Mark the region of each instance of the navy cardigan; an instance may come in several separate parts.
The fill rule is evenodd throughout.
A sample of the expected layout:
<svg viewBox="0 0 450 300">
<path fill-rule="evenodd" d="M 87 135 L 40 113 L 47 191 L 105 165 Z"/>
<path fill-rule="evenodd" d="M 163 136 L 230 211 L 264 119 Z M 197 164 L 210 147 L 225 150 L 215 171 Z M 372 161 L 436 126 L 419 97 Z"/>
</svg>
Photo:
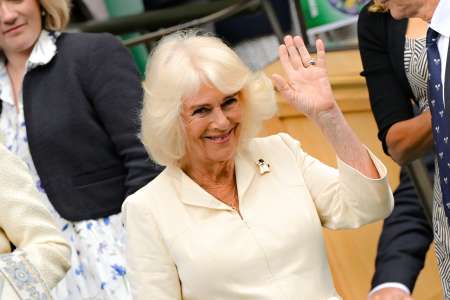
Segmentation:
<svg viewBox="0 0 450 300">
<path fill-rule="evenodd" d="M 26 74 L 23 83 L 23 102 L 28 141 L 31 154 L 35 167 L 50 201 L 59 214 L 67 220 L 76 221 L 103 217 L 120 212 L 121 205 L 126 196 L 134 192 L 159 174 L 161 168 L 150 161 L 144 148 L 137 136 L 139 128 L 139 115 L 143 93 L 138 73 L 129 53 L 116 38 L 109 34 L 63 33 L 57 40 L 57 54 L 48 64 L 35 68 Z"/>
</svg>

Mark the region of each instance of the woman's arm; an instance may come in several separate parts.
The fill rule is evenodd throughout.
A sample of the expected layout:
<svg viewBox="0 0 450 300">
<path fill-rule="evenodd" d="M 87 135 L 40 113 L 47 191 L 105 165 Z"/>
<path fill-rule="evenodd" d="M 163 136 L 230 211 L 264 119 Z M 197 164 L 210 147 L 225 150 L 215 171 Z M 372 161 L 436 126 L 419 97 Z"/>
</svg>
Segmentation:
<svg viewBox="0 0 450 300">
<path fill-rule="evenodd" d="M 355 228 L 382 219 L 389 215 L 392 210 L 393 204 L 393 197 L 387 179 L 387 171 L 384 165 L 374 155 L 370 153 L 371 159 L 376 166 L 381 178 L 377 179 L 372 179 L 365 176 L 339 159 L 337 161 L 337 169 L 330 167 L 304 152 L 301 148 L 299 142 L 295 140 L 285 133 L 280 133 L 279 136 L 295 157 L 296 163 L 301 173 L 308 191 L 313 201 L 323 226 L 331 229 L 348 228 Z"/>
<path fill-rule="evenodd" d="M 133 299 L 138 300 L 156 299 L 159 300 L 182 300 L 181 287 L 176 267 L 170 256 L 167 248 L 160 233 L 157 225 L 151 212 L 147 210 L 145 206 L 150 202 L 148 197 L 140 198 L 136 195 L 143 190 L 127 198 L 122 207 L 123 219 L 127 234 L 127 241 L 126 254 L 129 273 L 129 277 Z"/>
<path fill-rule="evenodd" d="M 21 299 L 33 298 L 28 294 L 33 286 L 42 296 L 48 294 L 50 289 L 54 287 L 63 277 L 69 268 L 70 247 L 60 234 L 49 212 L 40 201 L 38 193 L 24 163 L 10 153 L 0 143 L 0 235 L 4 234 L 17 249 L 13 252 L 0 255 L 0 278 L 4 279 L 3 299 L 15 299 L 19 294 Z"/>
<path fill-rule="evenodd" d="M 358 36 L 360 52 L 364 71 L 362 73 L 365 77 L 369 93 L 369 97 L 373 113 L 379 129 L 378 136 L 382 143 L 385 153 L 392 156 L 393 160 L 402 165 L 420 157 L 432 148 L 431 124 L 429 112 L 414 118 L 413 106 L 411 102 L 412 92 L 407 90 L 409 85 L 404 75 L 405 82 L 401 82 L 399 77 L 395 75 L 395 69 L 391 62 L 389 53 L 395 51 L 388 42 L 388 36 L 394 32 L 388 32 L 388 14 L 367 12 L 367 6 L 361 11 L 358 21 Z M 396 27 L 405 26 L 406 31 L 406 24 L 397 23 Z M 401 34 L 406 34 L 398 29 L 399 39 Z M 399 57 L 398 66 L 403 65 Z"/>
<path fill-rule="evenodd" d="M 97 116 L 104 126 L 115 146 L 116 151 L 123 161 L 123 165 L 127 170 L 127 176 L 125 181 L 126 195 L 130 195 L 157 176 L 163 168 L 152 162 L 138 137 L 140 129 L 140 114 L 142 102 L 143 92 L 138 72 L 129 52 L 115 37 L 109 34 L 97 34 L 88 49 L 89 56 L 86 60 L 84 82 L 88 96 L 92 102 Z"/>
<path fill-rule="evenodd" d="M 317 61 L 315 65 L 308 65 L 311 58 L 301 38 L 287 36 L 285 39 L 285 45 L 281 45 L 279 50 L 280 60 L 288 80 L 274 73 L 273 78 L 278 89 L 286 100 L 290 103 L 299 111 L 305 114 L 317 124 L 333 147 L 336 153 L 341 160 L 364 175 L 371 178 L 379 178 L 380 176 L 366 148 L 364 147 L 346 121 L 342 113 L 336 103 L 333 95 L 325 66 L 325 49 L 322 41 L 316 40 L 317 54 Z"/>
<path fill-rule="evenodd" d="M 413 118 L 395 123 L 387 130 L 386 141 L 388 151 L 394 161 L 401 165 L 406 164 L 429 153 L 433 146 L 433 141 L 431 127 L 431 115 L 429 111 L 427 111 Z"/>
</svg>

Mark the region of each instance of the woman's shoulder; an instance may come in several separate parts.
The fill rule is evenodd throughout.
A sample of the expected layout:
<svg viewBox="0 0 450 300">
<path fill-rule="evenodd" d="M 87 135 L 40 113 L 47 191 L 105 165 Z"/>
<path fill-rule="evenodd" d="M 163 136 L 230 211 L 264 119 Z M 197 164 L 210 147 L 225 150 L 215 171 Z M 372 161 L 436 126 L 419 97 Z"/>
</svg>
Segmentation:
<svg viewBox="0 0 450 300">
<path fill-rule="evenodd" d="M 296 139 L 287 133 L 280 132 L 276 134 L 264 137 L 260 137 L 252 139 L 247 149 L 253 158 L 260 157 L 268 159 L 272 161 L 289 161 L 291 157 L 291 159 L 295 159 L 301 151 L 301 143 Z"/>
<path fill-rule="evenodd" d="M 134 193 L 127 197 L 124 203 L 124 206 L 128 205 L 132 205 L 135 207 L 144 209 L 154 207 L 159 205 L 158 202 L 164 202 L 171 201 L 167 199 L 173 199 L 175 191 L 175 187 L 173 183 L 173 170 L 170 170 L 170 168 L 165 168 L 160 174 L 151 181 L 138 190 Z"/>
<path fill-rule="evenodd" d="M 358 33 L 359 37 L 367 35 L 379 35 L 384 33 L 388 28 L 390 23 L 394 20 L 391 16 L 389 12 L 373 12 L 369 11 L 369 7 L 374 3 L 371 1 L 365 5 L 362 9 L 359 14 L 358 21 Z"/>
<path fill-rule="evenodd" d="M 369 11 L 369 8 L 373 5 L 373 1 L 370 1 L 362 8 L 359 14 L 358 22 L 361 23 L 376 23 L 385 21 L 392 18 L 389 12 L 373 12 Z"/>
<path fill-rule="evenodd" d="M 368 10 L 372 2 L 370 2 L 364 6 L 359 15 L 357 27 L 358 35 L 359 46 L 360 50 L 370 49 L 374 50 L 374 47 L 378 47 L 381 49 L 387 48 L 388 37 L 394 29 L 395 21 L 391 16 L 389 12 L 372 12 Z"/>
<path fill-rule="evenodd" d="M 120 41 L 113 35 L 109 33 L 100 33 L 64 32 L 58 37 L 57 42 L 58 51 L 64 51 L 69 52 L 69 51 L 75 55 L 83 55 L 96 53 L 101 52 L 106 55 L 114 50 L 118 48 L 124 48 Z"/>
<path fill-rule="evenodd" d="M 277 147 L 290 147 L 294 146 L 295 147 L 299 147 L 300 145 L 300 141 L 294 138 L 289 134 L 287 133 L 281 132 L 279 133 L 263 137 L 259 137 L 252 139 L 250 145 L 254 147 L 256 147 L 254 146 L 268 148 Z"/>
<path fill-rule="evenodd" d="M 113 43 L 114 44 L 120 44 L 120 40 L 112 34 L 108 33 L 96 33 L 76 32 L 63 32 L 57 39 L 65 42 L 78 43 L 88 43 L 101 44 L 105 43 L 109 44 Z"/>
</svg>

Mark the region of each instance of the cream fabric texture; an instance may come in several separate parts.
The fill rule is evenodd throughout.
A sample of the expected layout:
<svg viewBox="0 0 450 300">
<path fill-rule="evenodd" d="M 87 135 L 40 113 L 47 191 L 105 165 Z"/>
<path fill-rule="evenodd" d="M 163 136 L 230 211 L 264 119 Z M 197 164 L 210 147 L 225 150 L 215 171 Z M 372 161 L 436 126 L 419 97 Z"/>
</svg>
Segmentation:
<svg viewBox="0 0 450 300">
<path fill-rule="evenodd" d="M 32 180 L 28 173 L 25 164 L 12 154 L 0 143 L 0 279 L 3 283 L 3 290 L 0 299 L 10 300 L 21 299 L 51 299 L 44 296 L 49 297 L 49 292 L 64 275 L 69 268 L 70 249 L 67 243 L 61 236 L 50 214 L 42 203 L 38 200 L 37 193 Z M 11 253 L 10 241 L 18 248 Z"/>
<path fill-rule="evenodd" d="M 123 206 L 123 214 L 128 236 L 127 249 L 130 281 L 134 299 L 174 300 L 235 299 L 257 300 L 340 299 L 334 287 L 327 259 L 322 230 L 322 226 L 334 229 L 341 228 L 354 228 L 386 217 L 393 209 L 393 196 L 387 181 L 386 168 L 374 155 L 370 154 L 380 174 L 381 179 L 369 179 L 338 159 L 338 169 L 329 167 L 302 151 L 298 142 L 285 133 L 268 137 L 253 139 L 246 151 L 238 153 L 235 161 L 236 175 L 242 220 L 238 213 L 206 192 L 179 169 L 170 166 L 154 180 L 127 199 Z M 260 175 L 256 163 L 260 158 L 269 163 L 271 172 Z"/>
</svg>

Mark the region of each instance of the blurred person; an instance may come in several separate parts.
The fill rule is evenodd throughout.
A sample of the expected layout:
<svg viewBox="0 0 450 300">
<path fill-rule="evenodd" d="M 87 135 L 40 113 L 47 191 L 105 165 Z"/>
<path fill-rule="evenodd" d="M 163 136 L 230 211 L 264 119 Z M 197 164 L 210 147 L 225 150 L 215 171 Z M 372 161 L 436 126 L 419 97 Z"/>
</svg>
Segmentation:
<svg viewBox="0 0 450 300">
<path fill-rule="evenodd" d="M 52 292 L 53 297 L 58 300 L 73 299 L 130 299 L 123 249 L 124 230 L 120 218 L 121 205 L 126 196 L 132 193 L 155 177 L 159 169 L 152 165 L 138 137 L 138 115 L 142 93 L 139 76 L 128 52 L 112 35 L 104 34 L 62 33 L 69 16 L 68 3 L 64 0 L 24 0 L 12 1 L 0 0 L 0 46 L 1 50 L 0 71 L 0 132 L 5 135 L 5 143 L 8 149 L 19 156 L 28 166 L 39 191 L 41 200 L 49 208 L 64 236 L 72 247 L 71 270 Z"/>
<path fill-rule="evenodd" d="M 425 38 L 428 23 L 416 18 L 404 19 L 399 21 L 392 18 L 384 6 L 379 3 L 370 2 L 361 11 L 358 22 L 358 34 L 360 51 L 373 113 L 379 129 L 378 136 L 382 143 L 384 151 L 402 166 L 426 155 L 425 162 L 431 177 L 434 172 L 434 162 L 431 157 L 432 146 L 431 117 L 428 105 L 427 78 L 428 77 Z M 427 251 L 433 239 L 432 229 L 428 223 L 411 180 L 403 167 L 400 172 L 400 183 L 394 194 L 395 204 L 393 213 L 385 220 L 379 242 L 376 263 L 376 269 L 373 278 L 370 299 L 409 299 L 419 273 L 423 267 Z M 419 108 L 420 114 L 414 114 L 415 107 Z"/>
<path fill-rule="evenodd" d="M 53 288 L 63 277 L 70 266 L 70 247 L 61 235 L 50 213 L 41 202 L 33 181 L 29 174 L 26 165 L 7 150 L 0 141 L 0 272 L 0 299 L 11 300 L 44 299 L 51 299 L 49 288 Z"/>
<path fill-rule="evenodd" d="M 426 41 L 427 61 L 427 67 L 430 74 L 427 84 L 429 96 L 428 98 L 431 115 L 431 123 L 435 152 L 435 170 L 433 212 L 433 229 L 436 255 L 443 287 L 445 299 L 450 299 L 450 253 L 450 167 L 450 147 L 448 147 L 448 140 L 450 133 L 448 103 L 450 82 L 448 78 L 450 72 L 446 70 L 450 64 L 447 64 L 450 32 L 450 1 L 428 0 L 381 0 L 380 4 L 384 5 L 394 19 L 419 18 L 429 24 Z"/>
<path fill-rule="evenodd" d="M 167 168 L 153 181 L 126 199 L 123 208 L 124 221 L 127 232 L 127 256 L 132 294 L 138 300 L 151 298 L 156 300 L 171 299 L 341 299 L 335 290 L 326 255 L 322 226 L 333 229 L 357 227 L 388 216 L 394 202 L 386 177 L 386 168 L 358 139 L 345 120 L 334 99 L 325 68 L 325 52 L 323 42 L 317 41 L 317 61 L 312 60 L 301 38 L 288 36 L 279 49 L 280 60 L 287 76 L 273 75 L 277 88 L 290 104 L 314 121 L 334 148 L 338 158 L 337 169 L 327 166 L 303 151 L 298 141 L 285 133 L 254 139 L 264 119 L 271 118 L 276 111 L 275 97 L 271 81 L 261 73 L 252 73 L 234 52 L 219 39 L 190 32 L 179 32 L 163 38 L 151 56 L 144 87 L 146 91 L 142 116 L 142 139 L 151 156 Z"/>
</svg>

